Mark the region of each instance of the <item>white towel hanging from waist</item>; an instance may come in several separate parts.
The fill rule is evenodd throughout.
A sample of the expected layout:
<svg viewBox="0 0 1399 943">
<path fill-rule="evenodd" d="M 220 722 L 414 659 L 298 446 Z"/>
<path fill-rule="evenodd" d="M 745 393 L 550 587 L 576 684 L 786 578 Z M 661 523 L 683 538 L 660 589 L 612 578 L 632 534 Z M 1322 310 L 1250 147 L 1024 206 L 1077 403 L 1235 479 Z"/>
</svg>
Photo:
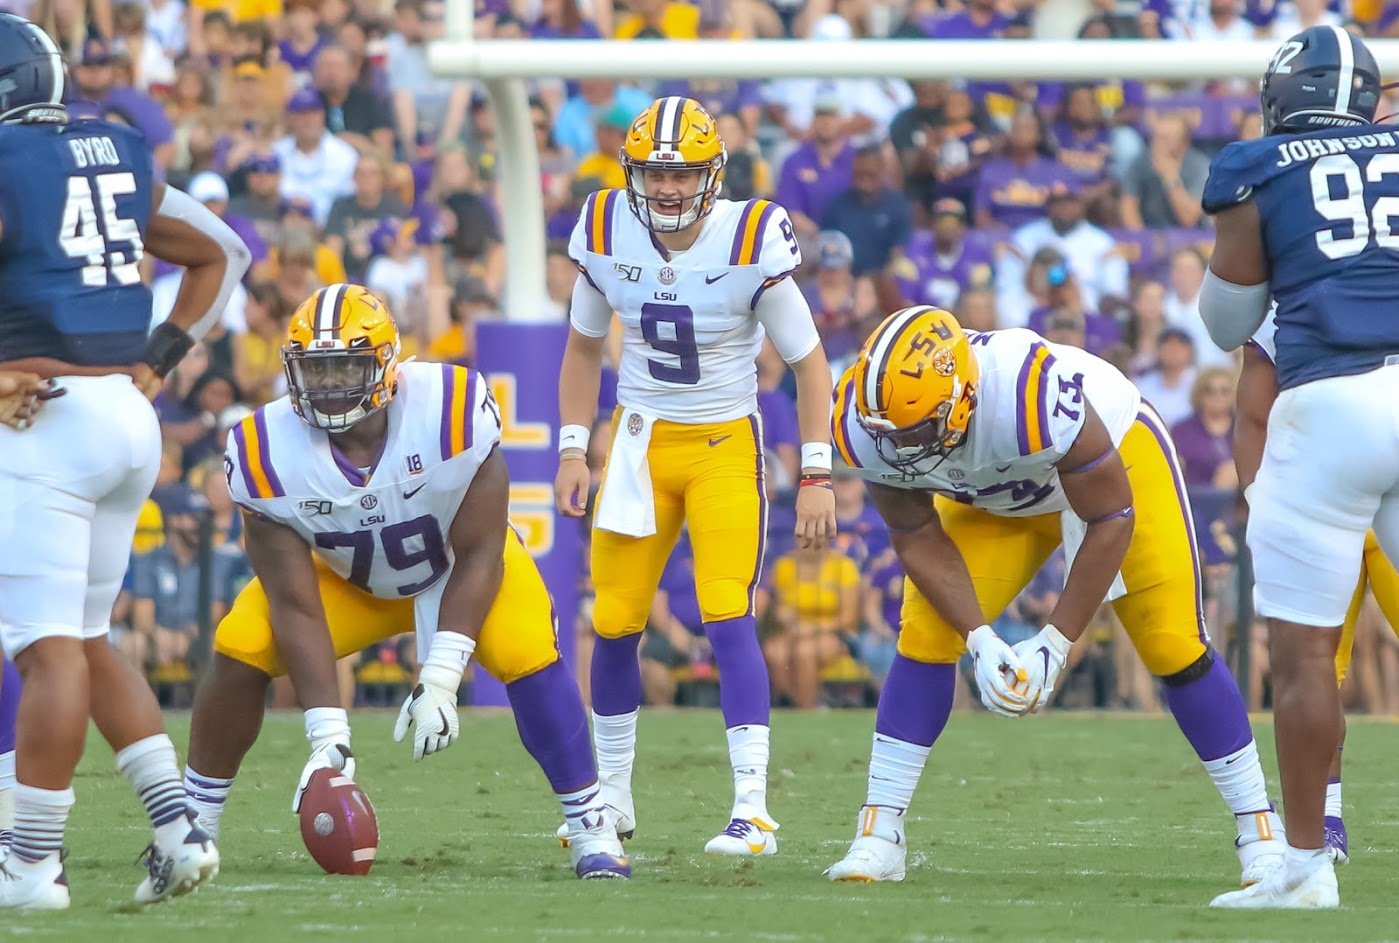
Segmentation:
<svg viewBox="0 0 1399 943">
<path fill-rule="evenodd" d="M 647 537 L 656 534 L 655 506 L 648 459 L 649 444 L 655 419 L 630 408 L 622 408 L 614 430 L 605 479 L 596 510 L 595 525 L 604 530 L 632 537 Z"/>
</svg>

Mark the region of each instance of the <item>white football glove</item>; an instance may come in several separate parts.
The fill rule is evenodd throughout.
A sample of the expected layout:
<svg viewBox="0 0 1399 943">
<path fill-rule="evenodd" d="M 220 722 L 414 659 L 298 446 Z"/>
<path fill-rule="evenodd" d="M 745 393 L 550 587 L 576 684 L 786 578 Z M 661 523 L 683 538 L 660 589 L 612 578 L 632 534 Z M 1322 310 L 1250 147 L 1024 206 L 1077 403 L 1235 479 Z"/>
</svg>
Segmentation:
<svg viewBox="0 0 1399 943">
<path fill-rule="evenodd" d="M 1018 717 L 1028 712 L 1030 704 L 1022 692 L 1027 673 L 1017 653 L 986 624 L 970 632 L 967 638 L 968 650 L 974 660 L 974 673 L 982 702 L 990 710 L 1005 717 Z"/>
<path fill-rule="evenodd" d="M 1057 680 L 1065 666 L 1072 644 L 1055 626 L 1047 623 L 1042 630 L 1031 638 L 1016 644 L 1013 649 L 1026 668 L 1028 685 L 1026 695 L 1031 713 L 1037 713 L 1048 705 L 1057 684 Z"/>
<path fill-rule="evenodd" d="M 355 759 L 350 747 L 350 731 L 346 711 L 338 708 L 313 708 L 305 711 L 305 723 L 308 739 L 311 743 L 311 756 L 304 768 L 295 791 L 292 803 L 292 812 L 298 814 L 311 777 L 319 769 L 337 770 L 353 780 L 356 768 Z"/>
<path fill-rule="evenodd" d="M 438 631 L 434 636 L 429 653 L 419 673 L 418 683 L 405 701 L 398 716 L 393 733 L 395 742 L 402 742 L 411 725 L 414 729 L 413 758 L 415 762 L 450 746 L 459 737 L 459 722 L 457 714 L 458 692 L 464 671 L 475 648 L 475 641 L 463 634 L 450 631 Z"/>
</svg>

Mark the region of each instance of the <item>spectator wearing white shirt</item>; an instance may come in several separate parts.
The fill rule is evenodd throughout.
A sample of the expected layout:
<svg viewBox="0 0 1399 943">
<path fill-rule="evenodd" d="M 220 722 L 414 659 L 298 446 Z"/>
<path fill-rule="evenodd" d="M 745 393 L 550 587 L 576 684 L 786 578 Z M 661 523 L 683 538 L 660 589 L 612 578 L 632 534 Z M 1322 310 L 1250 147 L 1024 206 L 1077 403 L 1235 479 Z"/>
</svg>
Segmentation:
<svg viewBox="0 0 1399 943">
<path fill-rule="evenodd" d="M 304 198 L 310 202 L 316 226 L 324 227 L 332 205 L 338 198 L 353 193 L 353 177 L 359 153 L 351 146 L 330 133 L 326 126 L 324 102 L 316 91 L 310 88 L 297 90 L 287 103 L 288 126 L 291 133 L 275 142 L 272 148 L 281 165 L 280 195 L 284 198 Z"/>
<path fill-rule="evenodd" d="M 1277 42 L 1283 41 L 1306 29 L 1320 25 L 1341 25 L 1344 21 L 1339 14 L 1328 9 L 1328 0 L 1295 0 L 1291 4 L 1281 5 L 1277 15 L 1269 26 L 1258 31 L 1259 38 L 1270 39 Z"/>
<path fill-rule="evenodd" d="M 1199 250 L 1188 246 L 1177 250 L 1171 258 L 1168 288 L 1163 303 L 1164 320 L 1168 326 L 1178 328 L 1190 335 L 1195 349 L 1195 363 L 1201 368 L 1213 366 L 1233 366 L 1232 356 L 1219 348 L 1210 337 L 1199 312 L 1199 295 L 1203 284 L 1206 261 Z"/>
<path fill-rule="evenodd" d="M 1181 37 L 1193 42 L 1246 41 L 1254 39 L 1254 28 L 1242 15 L 1242 0 L 1210 0 L 1206 15 L 1197 15 L 1189 23 L 1187 36 Z"/>
<path fill-rule="evenodd" d="M 1143 399 L 1152 405 L 1169 428 L 1189 417 L 1193 410 L 1190 396 L 1198 371 L 1194 361 L 1194 344 L 1189 335 L 1178 328 L 1168 327 L 1161 332 L 1157 342 L 1157 367 L 1138 379 L 1136 384 Z"/>
<path fill-rule="evenodd" d="M 1028 263 L 1040 250 L 1050 248 L 1061 254 L 1079 286 L 1085 308 L 1100 311 L 1104 297 L 1127 299 L 1129 275 L 1126 259 L 1117 251 L 1116 242 L 1105 230 L 1085 220 L 1083 197 L 1072 186 L 1058 185 L 1048 198 L 1047 217 L 1024 224 L 1013 233 L 1009 245 L 997 264 L 998 307 L 1007 327 L 1023 326 L 1034 303 L 1027 293 L 1025 276 Z"/>
<path fill-rule="evenodd" d="M 369 240 L 373 255 L 365 276 L 365 285 L 386 302 L 405 332 L 426 331 L 427 286 L 429 273 L 426 259 L 415 243 L 416 220 L 403 221 L 387 216 L 371 232 Z"/>
</svg>

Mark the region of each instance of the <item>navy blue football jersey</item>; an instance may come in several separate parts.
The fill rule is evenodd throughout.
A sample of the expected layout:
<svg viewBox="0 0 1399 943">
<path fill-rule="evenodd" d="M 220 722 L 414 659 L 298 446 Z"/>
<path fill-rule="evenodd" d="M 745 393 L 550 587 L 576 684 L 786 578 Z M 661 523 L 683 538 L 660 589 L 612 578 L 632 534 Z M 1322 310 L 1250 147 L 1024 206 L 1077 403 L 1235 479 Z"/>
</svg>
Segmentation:
<svg viewBox="0 0 1399 943">
<path fill-rule="evenodd" d="M 0 362 L 34 356 L 50 357 L 82 366 L 124 365 L 140 361 L 150 326 L 151 296 L 137 269 L 144 253 L 144 236 L 152 207 L 153 171 L 149 145 L 140 131 L 94 119 L 60 124 L 33 123 L 0 125 Z"/>
<path fill-rule="evenodd" d="M 1213 214 L 1251 199 L 1257 204 L 1276 312 L 1276 360 L 1280 387 L 1287 388 L 1322 378 L 1362 373 L 1381 366 L 1388 355 L 1399 354 L 1399 231 L 1399 137 L 1390 126 L 1368 125 L 1294 135 L 1279 135 L 1227 145 L 1214 159 L 1202 198 L 1205 211 Z"/>
</svg>

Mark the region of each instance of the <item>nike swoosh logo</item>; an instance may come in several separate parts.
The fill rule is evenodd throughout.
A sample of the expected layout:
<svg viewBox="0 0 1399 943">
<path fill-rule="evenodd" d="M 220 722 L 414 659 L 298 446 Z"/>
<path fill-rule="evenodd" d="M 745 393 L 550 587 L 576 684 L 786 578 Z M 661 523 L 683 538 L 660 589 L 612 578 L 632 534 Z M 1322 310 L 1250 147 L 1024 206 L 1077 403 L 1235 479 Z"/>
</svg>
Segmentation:
<svg viewBox="0 0 1399 943">
<path fill-rule="evenodd" d="M 730 273 L 727 271 L 715 276 L 706 276 L 705 279 L 706 284 L 712 284 L 725 277 Z"/>
<path fill-rule="evenodd" d="M 437 736 L 446 737 L 450 735 L 450 730 L 448 720 L 443 709 L 439 708 L 439 716 L 441 719 L 441 728 L 437 735 Z"/>
<path fill-rule="evenodd" d="M 765 848 L 765 842 L 757 842 L 747 841 L 746 843 L 750 851 L 755 855 L 760 854 Z"/>
<path fill-rule="evenodd" d="M 414 489 L 405 491 L 403 496 L 405 500 L 410 499 L 426 486 L 426 481 Z"/>
<path fill-rule="evenodd" d="M 731 438 L 731 435 L 726 435 L 708 439 L 708 443 L 710 447 L 714 447 Z"/>
<path fill-rule="evenodd" d="M 1009 470 L 1011 466 L 1009 464 L 1004 466 L 996 466 L 996 471 L 999 473 L 1003 473 Z"/>
</svg>

